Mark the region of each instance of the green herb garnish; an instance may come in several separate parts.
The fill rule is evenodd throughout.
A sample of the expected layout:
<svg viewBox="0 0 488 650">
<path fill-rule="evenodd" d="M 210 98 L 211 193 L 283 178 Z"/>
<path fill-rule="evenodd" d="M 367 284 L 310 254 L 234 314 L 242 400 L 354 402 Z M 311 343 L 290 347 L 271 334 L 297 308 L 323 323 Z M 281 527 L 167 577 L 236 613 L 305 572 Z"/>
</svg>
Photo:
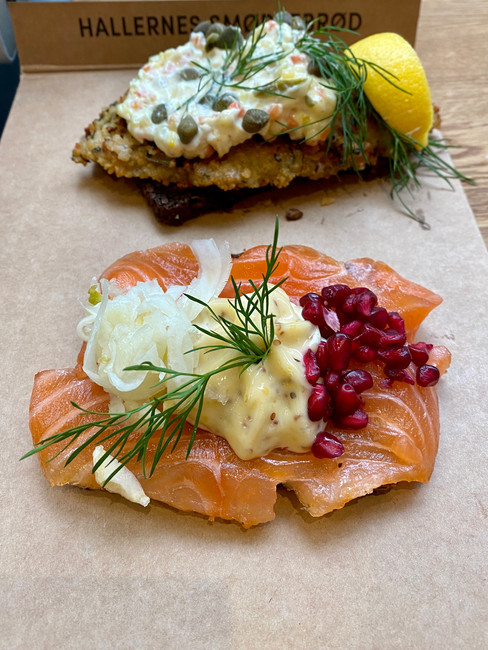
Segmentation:
<svg viewBox="0 0 488 650">
<path fill-rule="evenodd" d="M 231 275 L 235 298 L 228 301 L 236 311 L 238 324 L 218 315 L 205 303 L 189 295 L 190 299 L 203 305 L 222 329 L 223 334 L 195 325 L 198 330 L 216 340 L 215 344 L 189 350 L 188 354 L 203 349 L 207 353 L 224 349 L 235 351 L 235 355 L 216 368 L 204 374 L 187 373 L 156 366 L 147 361 L 124 369 L 128 371 L 149 371 L 166 374 L 157 384 L 163 391 L 165 382 L 172 378 L 181 378 L 181 383 L 176 388 L 167 391 L 124 413 L 103 413 L 87 410 L 73 402 L 72 407 L 99 418 L 43 439 L 21 458 L 26 458 L 56 444 L 67 442 L 54 458 L 75 443 L 81 434 L 93 428 L 95 432 L 69 455 L 66 465 L 73 461 L 85 448 L 95 442 L 100 444 L 110 440 L 110 445 L 98 462 L 93 467 L 93 473 L 111 455 L 116 457 L 121 464 L 107 479 L 104 485 L 134 457 L 141 463 L 144 476 L 152 476 L 161 457 L 171 443 L 173 451 L 180 440 L 186 422 L 193 410 L 194 422 L 187 450 L 187 458 L 195 439 L 205 397 L 205 392 L 211 377 L 234 368 L 241 368 L 241 373 L 254 364 L 262 363 L 270 351 L 274 338 L 274 316 L 270 310 L 270 297 L 274 290 L 283 284 L 287 278 L 280 279 L 276 284 L 270 284 L 270 279 L 277 269 L 280 250 L 277 246 L 278 236 L 278 220 L 276 220 L 273 242 L 266 250 L 266 270 L 259 286 L 249 279 L 252 292 L 241 295 L 240 287 Z M 147 446 L 153 435 L 159 435 L 154 458 L 147 474 L 146 461 Z M 136 434 L 138 438 L 131 449 L 125 449 L 132 434 Z"/>
</svg>

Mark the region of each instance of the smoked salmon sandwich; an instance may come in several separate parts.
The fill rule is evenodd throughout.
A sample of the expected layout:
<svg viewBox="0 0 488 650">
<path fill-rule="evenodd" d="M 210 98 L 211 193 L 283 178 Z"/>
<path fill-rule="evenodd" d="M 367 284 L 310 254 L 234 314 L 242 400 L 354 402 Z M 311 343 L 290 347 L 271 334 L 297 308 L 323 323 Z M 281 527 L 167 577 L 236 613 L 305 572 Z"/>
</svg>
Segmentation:
<svg viewBox="0 0 488 650">
<path fill-rule="evenodd" d="M 342 263 L 306 246 L 277 246 L 278 226 L 272 243 L 231 257 L 228 246 L 210 240 L 193 241 L 190 245 L 171 243 L 123 257 L 109 267 L 88 290 L 85 313 L 77 326 L 82 345 L 75 367 L 42 371 L 36 375 L 30 405 L 30 426 L 34 447 L 26 456 L 37 454 L 49 484 L 109 490 L 145 507 L 152 499 L 214 519 L 234 520 L 247 528 L 273 519 L 277 485 L 294 491 L 302 505 L 314 518 L 344 506 L 347 502 L 384 486 L 406 481 L 428 482 L 434 467 L 439 435 L 439 414 L 436 384 L 451 362 L 448 349 L 414 339 L 420 323 L 442 300 L 435 293 L 403 278 L 384 263 L 365 258 Z"/>
<path fill-rule="evenodd" d="M 444 146 L 430 134 L 439 123 L 423 67 L 411 45 L 397 34 L 385 33 L 368 37 L 349 46 L 339 38 L 340 30 L 305 23 L 301 18 L 280 10 L 272 19 L 256 25 L 245 38 L 238 27 L 205 21 L 194 28 L 188 43 L 152 56 L 133 79 L 126 93 L 88 126 L 73 151 L 73 160 L 85 165 L 92 160 L 117 177 L 136 178 L 159 220 L 175 225 L 212 209 L 226 209 L 243 196 L 263 188 L 284 188 L 297 178 L 324 180 L 346 170 L 378 169 L 381 162 L 392 183 L 392 193 L 398 197 L 410 184 L 420 184 L 416 171 L 424 162 L 430 171 L 446 179 L 460 175 L 437 152 Z M 400 198 L 411 217 L 416 216 Z"/>
</svg>

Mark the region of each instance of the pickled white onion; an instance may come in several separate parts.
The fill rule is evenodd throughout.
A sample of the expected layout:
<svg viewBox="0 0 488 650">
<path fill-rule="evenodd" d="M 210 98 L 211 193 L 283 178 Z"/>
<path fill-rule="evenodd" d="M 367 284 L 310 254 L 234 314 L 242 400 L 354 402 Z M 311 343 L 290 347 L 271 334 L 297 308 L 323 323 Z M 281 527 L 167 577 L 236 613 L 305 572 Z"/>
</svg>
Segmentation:
<svg viewBox="0 0 488 650">
<path fill-rule="evenodd" d="M 157 383 L 164 375 L 145 371 L 125 371 L 126 367 L 149 361 L 159 367 L 165 367 L 182 372 L 190 373 L 194 371 L 195 356 L 186 352 L 193 349 L 193 321 L 205 307 L 191 300 L 188 295 L 194 296 L 206 304 L 219 295 L 228 279 L 231 267 L 231 257 L 228 245 L 217 246 L 214 240 L 197 240 L 190 245 L 199 264 L 198 276 L 187 286 L 171 286 L 165 293 L 156 280 L 140 282 L 123 293 L 103 279 L 100 284 L 102 298 L 100 304 L 87 306 L 87 315 L 80 321 L 77 331 L 81 338 L 87 342 L 83 367 L 90 379 L 111 393 L 125 400 L 145 400 L 165 389 Z M 185 378 L 171 378 L 164 385 L 170 389 Z"/>
</svg>

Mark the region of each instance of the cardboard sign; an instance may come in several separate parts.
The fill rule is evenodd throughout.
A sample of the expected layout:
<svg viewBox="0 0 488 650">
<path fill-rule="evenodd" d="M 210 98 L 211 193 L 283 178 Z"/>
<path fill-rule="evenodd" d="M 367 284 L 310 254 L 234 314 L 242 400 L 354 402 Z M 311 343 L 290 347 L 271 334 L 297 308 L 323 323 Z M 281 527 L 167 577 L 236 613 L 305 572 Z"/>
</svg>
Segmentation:
<svg viewBox="0 0 488 650">
<path fill-rule="evenodd" d="M 21 64 L 24 71 L 124 67 L 135 67 L 143 64 L 150 55 L 185 42 L 194 27 L 200 22 L 207 19 L 240 26 L 245 33 L 252 29 L 256 16 L 260 23 L 266 15 L 271 15 L 278 9 L 275 0 L 246 0 L 237 3 L 233 0 L 196 1 L 192 0 L 169 0 L 153 2 L 112 2 L 10 3 L 12 16 Z M 400 3 L 389 0 L 307 0 L 305 12 L 303 2 L 291 0 L 286 5 L 287 10 L 304 18 L 306 22 L 316 21 L 317 27 L 327 25 L 355 31 L 364 36 L 377 32 L 392 31 L 399 33 L 414 44 L 420 0 L 410 0 Z M 355 34 L 341 33 L 341 37 L 352 42 L 359 37 Z"/>
</svg>

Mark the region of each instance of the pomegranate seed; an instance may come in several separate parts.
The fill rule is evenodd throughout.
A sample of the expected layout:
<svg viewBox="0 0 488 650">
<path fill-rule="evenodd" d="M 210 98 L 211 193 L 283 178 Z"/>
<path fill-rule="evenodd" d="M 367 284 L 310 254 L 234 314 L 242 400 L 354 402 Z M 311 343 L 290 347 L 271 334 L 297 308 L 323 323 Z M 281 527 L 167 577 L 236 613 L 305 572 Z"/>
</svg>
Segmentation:
<svg viewBox="0 0 488 650">
<path fill-rule="evenodd" d="M 323 417 L 322 419 L 326 425 L 332 416 L 334 411 L 334 407 L 333 406 L 332 401 L 329 401 L 324 410 Z"/>
<path fill-rule="evenodd" d="M 315 353 L 309 348 L 305 353 L 303 357 L 304 364 L 305 368 L 305 376 L 308 382 L 312 385 L 316 384 L 321 375 L 321 371 L 317 361 Z"/>
<path fill-rule="evenodd" d="M 382 331 L 368 323 L 367 322 L 364 326 L 363 332 L 357 337 L 360 343 L 365 344 L 371 347 L 377 348 L 384 333 Z"/>
<path fill-rule="evenodd" d="M 416 375 L 417 384 L 422 387 L 427 387 L 436 385 L 438 383 L 440 376 L 440 372 L 436 367 L 429 365 L 425 364 L 417 368 Z"/>
<path fill-rule="evenodd" d="M 343 302 L 341 307 L 343 312 L 350 315 L 356 312 L 356 306 L 358 298 L 357 294 L 350 293 L 347 297 Z"/>
<path fill-rule="evenodd" d="M 349 383 L 345 382 L 339 386 L 333 396 L 334 404 L 336 412 L 341 415 L 348 415 L 354 413 L 359 407 L 361 403 L 359 398 L 354 388 Z"/>
<path fill-rule="evenodd" d="M 377 354 L 377 358 L 391 368 L 396 369 L 406 369 L 410 364 L 412 359 L 408 347 L 404 346 L 405 347 L 385 350 L 378 350 Z"/>
<path fill-rule="evenodd" d="M 361 393 L 365 390 L 370 389 L 373 385 L 373 381 L 372 377 L 370 373 L 364 370 L 360 369 L 355 369 L 347 372 L 342 378 L 348 383 L 355 389 L 356 393 Z"/>
<path fill-rule="evenodd" d="M 320 302 L 320 298 L 319 294 L 311 292 L 310 292 L 301 297 L 299 302 L 300 306 L 304 307 L 304 306 L 310 302 Z"/>
<path fill-rule="evenodd" d="M 388 324 L 390 328 L 402 334 L 406 333 L 405 332 L 405 324 L 403 319 L 398 312 L 393 311 L 388 313 Z"/>
<path fill-rule="evenodd" d="M 328 367 L 327 362 L 327 341 L 322 340 L 318 345 L 316 353 L 316 359 L 321 372 L 321 373 L 325 373 Z"/>
<path fill-rule="evenodd" d="M 324 378 L 325 384 L 329 391 L 334 392 L 338 387 L 340 382 L 341 376 L 340 372 L 333 370 L 329 369 L 326 373 Z"/>
<path fill-rule="evenodd" d="M 331 399 L 326 387 L 322 384 L 316 384 L 313 388 L 311 394 L 308 399 L 308 416 L 311 421 L 316 422 L 322 419 L 328 412 L 326 408 Z"/>
<path fill-rule="evenodd" d="M 364 345 L 360 345 L 353 348 L 352 356 L 358 361 L 362 363 L 368 363 L 372 361 L 376 358 L 376 350 L 369 346 Z"/>
<path fill-rule="evenodd" d="M 334 334 L 334 330 L 333 330 L 325 323 L 324 323 L 319 326 L 319 330 L 322 338 L 327 340 L 330 336 Z"/>
<path fill-rule="evenodd" d="M 358 408 L 354 413 L 348 415 L 340 416 L 335 422 L 335 426 L 348 429 L 360 429 L 366 427 L 368 423 L 368 416 L 365 412 Z"/>
<path fill-rule="evenodd" d="M 433 347 L 432 345 L 423 342 L 419 342 L 408 346 L 411 354 L 413 363 L 417 366 L 421 366 L 427 363 L 429 356 L 429 354 Z"/>
<path fill-rule="evenodd" d="M 396 369 L 385 367 L 385 374 L 389 379 L 406 383 L 413 385 L 416 383 L 408 371 L 404 369 Z"/>
<path fill-rule="evenodd" d="M 335 436 L 328 432 L 324 431 L 319 433 L 318 433 L 311 449 L 313 455 L 318 458 L 336 458 L 344 453 L 344 449 L 343 445 Z"/>
<path fill-rule="evenodd" d="M 336 333 L 329 337 L 328 342 L 328 352 L 329 364 L 332 370 L 343 370 L 347 368 L 349 364 L 351 348 L 351 338 L 342 333 Z"/>
<path fill-rule="evenodd" d="M 377 302 L 377 298 L 375 294 L 368 289 L 363 289 L 363 291 L 358 294 L 356 305 L 356 311 L 359 316 L 365 319 L 369 319 L 372 309 L 376 306 Z"/>
<path fill-rule="evenodd" d="M 406 337 L 405 333 L 401 333 L 391 329 L 384 332 L 382 332 L 379 342 L 379 347 L 384 349 L 397 348 L 402 347 L 406 341 Z"/>
<path fill-rule="evenodd" d="M 383 330 L 386 326 L 388 322 L 388 313 L 386 309 L 381 307 L 374 307 L 371 312 L 369 319 L 369 323 L 375 327 Z"/>
<path fill-rule="evenodd" d="M 328 305 L 335 307 L 341 304 L 345 299 L 351 293 L 351 289 L 347 285 L 341 284 L 334 284 L 336 285 L 331 285 L 322 289 L 322 297 L 326 300 Z"/>
<path fill-rule="evenodd" d="M 362 331 L 364 325 L 362 321 L 356 320 L 352 320 L 347 323 L 341 326 L 340 331 L 345 334 L 353 338 L 359 335 Z"/>
<path fill-rule="evenodd" d="M 323 305 L 317 300 L 309 300 L 304 306 L 302 310 L 302 315 L 304 319 L 308 321 L 317 326 L 318 326 L 324 322 L 323 313 Z"/>
</svg>

